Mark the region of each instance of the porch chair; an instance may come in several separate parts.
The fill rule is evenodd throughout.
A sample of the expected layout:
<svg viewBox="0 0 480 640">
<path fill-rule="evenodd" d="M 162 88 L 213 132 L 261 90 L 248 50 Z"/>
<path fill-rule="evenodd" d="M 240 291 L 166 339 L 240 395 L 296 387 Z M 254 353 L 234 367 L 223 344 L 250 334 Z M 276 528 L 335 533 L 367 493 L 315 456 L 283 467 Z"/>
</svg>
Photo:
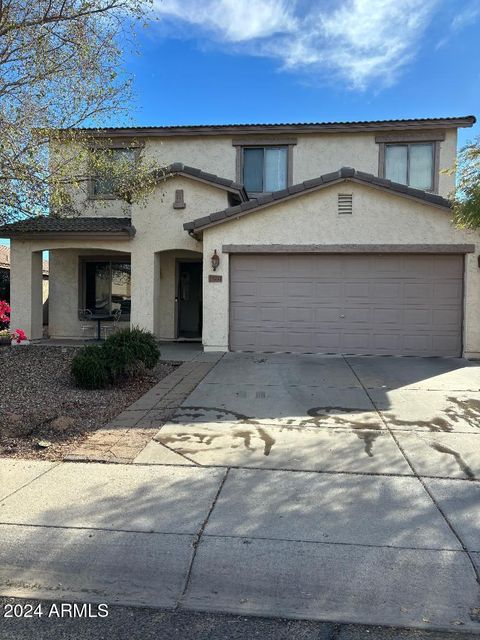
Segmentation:
<svg viewBox="0 0 480 640">
<path fill-rule="evenodd" d="M 122 312 L 121 308 L 117 308 L 112 312 L 112 316 L 113 320 L 105 323 L 102 327 L 104 340 L 106 339 L 109 333 L 112 334 L 118 330 L 118 326 Z"/>
<path fill-rule="evenodd" d="M 82 336 L 85 340 L 86 333 L 90 338 L 90 334 L 93 334 L 94 328 L 95 330 L 95 325 L 93 319 L 93 313 L 88 309 L 79 309 L 78 312 L 79 318 L 81 322 Z"/>
</svg>

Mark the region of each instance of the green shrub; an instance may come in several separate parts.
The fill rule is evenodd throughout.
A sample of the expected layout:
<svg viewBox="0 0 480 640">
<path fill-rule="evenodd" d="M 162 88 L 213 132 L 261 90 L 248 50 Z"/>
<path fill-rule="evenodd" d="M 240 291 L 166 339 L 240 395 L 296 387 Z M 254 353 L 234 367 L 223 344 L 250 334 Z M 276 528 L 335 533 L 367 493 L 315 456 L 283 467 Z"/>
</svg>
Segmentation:
<svg viewBox="0 0 480 640">
<path fill-rule="evenodd" d="M 150 333 L 139 328 L 121 330 L 112 335 L 99 346 L 84 346 L 73 359 L 71 370 L 77 385 L 84 388 L 93 389 L 103 388 L 123 376 L 136 374 L 143 369 L 152 369 L 158 362 L 160 354 L 155 337 Z"/>
<path fill-rule="evenodd" d="M 113 379 L 126 374 L 131 375 L 137 372 L 143 368 L 152 369 L 157 363 L 160 356 L 160 352 L 153 334 L 137 328 L 131 329 L 123 329 L 113 334 L 103 343 L 102 347 L 109 370 Z"/>
<path fill-rule="evenodd" d="M 85 346 L 74 356 L 71 367 L 72 374 L 78 386 L 87 389 L 97 389 L 106 387 L 110 380 L 110 374 L 102 347 L 96 346 Z"/>
</svg>

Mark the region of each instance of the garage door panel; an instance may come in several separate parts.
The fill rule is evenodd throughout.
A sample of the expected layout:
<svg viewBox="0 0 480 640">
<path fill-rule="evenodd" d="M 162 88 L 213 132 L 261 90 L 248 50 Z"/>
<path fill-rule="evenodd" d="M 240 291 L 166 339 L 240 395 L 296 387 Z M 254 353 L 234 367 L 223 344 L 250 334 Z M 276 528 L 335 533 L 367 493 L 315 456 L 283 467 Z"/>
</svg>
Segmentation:
<svg viewBox="0 0 480 640">
<path fill-rule="evenodd" d="M 289 348 L 289 350 L 302 351 L 312 351 L 313 336 L 311 332 L 310 333 L 294 331 L 290 331 L 286 332 L 285 338 L 285 342 Z"/>
<path fill-rule="evenodd" d="M 314 309 L 314 321 L 317 325 L 327 323 L 336 323 L 340 320 L 341 311 L 339 307 L 323 307 Z"/>
<path fill-rule="evenodd" d="M 405 309 L 403 312 L 403 321 L 402 326 L 408 325 L 409 327 L 413 327 L 428 328 L 432 323 L 432 317 L 433 315 L 431 309 Z"/>
<path fill-rule="evenodd" d="M 323 281 L 314 282 L 314 296 L 316 303 L 321 304 L 329 300 L 338 300 L 339 293 L 339 289 L 343 286 L 343 282 L 340 280 L 334 281 L 322 282 Z"/>
<path fill-rule="evenodd" d="M 461 309 L 436 309 L 432 314 L 433 322 L 433 326 L 439 328 L 445 327 L 456 328 L 461 322 Z"/>
<path fill-rule="evenodd" d="M 371 277 L 372 273 L 387 277 L 392 277 L 397 276 L 402 269 L 402 256 L 384 255 L 379 255 L 375 256 L 371 256 L 369 260 L 365 262 L 365 267 L 364 274 Z M 355 264 L 351 267 L 354 268 Z"/>
<path fill-rule="evenodd" d="M 239 324 L 242 322 L 250 323 L 258 319 L 259 314 L 261 314 L 261 309 L 255 306 L 250 306 L 244 305 L 242 306 L 232 305 L 232 319 L 235 324 Z M 266 318 L 266 320 L 275 318 L 272 313 L 272 318 Z"/>
<path fill-rule="evenodd" d="M 278 299 L 283 299 L 285 295 L 285 283 L 281 281 L 267 279 L 263 282 L 256 282 L 255 293 L 257 299 L 269 300 Z"/>
<path fill-rule="evenodd" d="M 417 283 L 407 282 L 404 286 L 404 297 L 407 301 L 410 298 L 424 300 L 430 297 L 431 289 L 431 284 L 423 283 Z"/>
<path fill-rule="evenodd" d="M 281 257 L 277 257 L 273 261 L 277 266 L 277 268 L 282 270 L 287 279 L 294 278 L 308 278 L 310 281 L 315 274 L 315 264 L 309 259 L 310 255 L 300 256 L 288 256 L 287 259 L 282 262 Z"/>
<path fill-rule="evenodd" d="M 380 301 L 384 301 L 389 299 L 396 300 L 401 296 L 402 290 L 402 283 L 392 280 L 388 280 L 381 282 L 373 280 L 371 284 L 371 298 Z M 379 277 L 377 273 L 375 278 Z"/>
<path fill-rule="evenodd" d="M 314 352 L 329 353 L 337 353 L 341 347 L 341 336 L 335 328 L 332 328 L 332 330 L 327 332 L 314 332 L 312 340 L 312 349 Z"/>
<path fill-rule="evenodd" d="M 435 257 L 428 255 L 403 255 L 400 257 L 399 268 L 399 274 L 405 277 L 417 277 L 421 274 L 428 277 L 432 276 L 435 272 Z"/>
<path fill-rule="evenodd" d="M 314 320 L 314 308 L 296 307 L 287 307 L 287 319 L 288 323 L 299 323 L 301 324 L 306 323 L 313 324 Z"/>
<path fill-rule="evenodd" d="M 460 301 L 462 296 L 462 287 L 460 286 L 458 281 L 447 281 L 445 282 L 438 282 L 434 284 L 433 291 L 433 296 L 438 299 L 446 301 L 447 300 Z"/>
<path fill-rule="evenodd" d="M 261 305 L 258 310 L 258 315 L 260 322 L 265 323 L 284 323 L 286 318 L 286 310 L 284 307 L 274 306 L 267 306 Z"/>
<path fill-rule="evenodd" d="M 249 296 L 256 299 L 256 292 L 257 286 L 255 282 L 241 282 L 236 282 L 232 283 L 231 291 L 232 299 L 236 299 L 241 300 L 246 297 Z"/>
<path fill-rule="evenodd" d="M 426 333 L 422 334 L 420 333 L 415 334 L 405 335 L 403 338 L 403 347 L 405 351 L 409 352 L 409 354 L 414 355 L 418 352 L 430 352 L 432 348 L 432 344 L 431 335 Z"/>
<path fill-rule="evenodd" d="M 350 308 L 344 309 L 343 318 L 347 323 L 351 323 L 355 324 L 360 323 L 371 323 L 372 309 L 367 307 L 365 308 Z"/>
<path fill-rule="evenodd" d="M 380 354 L 387 353 L 391 353 L 393 350 L 397 352 L 401 349 L 401 336 L 397 334 L 385 333 L 377 333 L 372 336 L 372 345 L 373 351 Z"/>
<path fill-rule="evenodd" d="M 231 255 L 230 347 L 235 350 L 302 351 L 338 353 L 458 356 L 461 351 L 461 337 L 463 286 L 463 257 L 459 255 L 438 256 L 434 255 L 267 255 Z"/>
<path fill-rule="evenodd" d="M 343 335 L 342 343 L 346 353 L 350 352 L 355 353 L 359 351 L 367 351 L 371 348 L 370 341 L 370 335 L 365 333 L 352 333 L 345 331 Z"/>
<path fill-rule="evenodd" d="M 445 348 L 448 348 L 452 351 L 456 351 L 458 352 L 461 348 L 461 341 L 459 337 L 455 335 L 449 334 L 437 334 L 432 336 L 432 351 L 438 351 Z"/>
<path fill-rule="evenodd" d="M 295 281 L 288 280 L 286 283 L 286 296 L 293 298 L 302 298 L 311 299 L 314 294 L 314 284 L 312 281 L 308 282 L 299 281 L 295 282 Z"/>
<path fill-rule="evenodd" d="M 463 264 L 463 260 L 459 260 L 457 255 L 448 255 L 444 256 L 434 256 L 433 264 L 434 274 L 439 279 L 447 278 L 462 279 L 464 267 Z"/>
<path fill-rule="evenodd" d="M 370 291 L 370 286 L 369 282 L 364 282 L 357 280 L 349 282 L 345 282 L 345 295 L 347 298 L 363 298 L 367 300 L 369 299 Z"/>
<path fill-rule="evenodd" d="M 395 309 L 373 308 L 373 323 L 377 325 L 388 324 L 398 324 L 399 320 L 399 311 Z"/>
<path fill-rule="evenodd" d="M 307 254 L 304 258 L 310 259 L 313 266 L 313 270 L 312 275 L 319 277 L 323 280 L 327 281 L 332 279 L 335 281 L 345 277 L 345 269 L 343 256 L 339 255 L 329 255 L 328 260 L 320 261 L 311 260 L 312 256 Z"/>
</svg>

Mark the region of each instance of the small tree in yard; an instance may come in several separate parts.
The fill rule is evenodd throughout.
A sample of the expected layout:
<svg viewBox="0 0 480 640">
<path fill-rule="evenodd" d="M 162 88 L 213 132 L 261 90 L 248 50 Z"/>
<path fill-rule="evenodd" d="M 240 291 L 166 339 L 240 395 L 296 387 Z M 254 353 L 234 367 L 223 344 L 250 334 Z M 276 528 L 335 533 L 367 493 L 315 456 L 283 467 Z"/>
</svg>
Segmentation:
<svg viewBox="0 0 480 640">
<path fill-rule="evenodd" d="M 151 173 L 158 168 L 140 156 L 134 167 L 130 161 L 118 162 L 109 151 L 92 148 L 92 141 L 108 118 L 125 110 L 129 99 L 129 80 L 117 71 L 121 52 L 119 43 L 132 42 L 135 26 L 147 16 L 151 0 L 0 0 L 0 224 L 50 211 L 59 215 L 72 214 L 84 199 L 79 191 L 86 191 L 87 178 L 94 173 L 100 180 L 108 176 L 119 196 L 130 202 L 140 198 L 153 187 L 157 178 Z M 80 128 L 87 124 L 96 128 L 88 130 Z M 104 138 L 104 147 L 108 147 L 109 140 Z"/>
<path fill-rule="evenodd" d="M 476 140 L 468 144 L 460 151 L 457 163 L 457 192 L 452 200 L 453 220 L 457 227 L 476 230 L 480 228 L 480 136 Z"/>
</svg>

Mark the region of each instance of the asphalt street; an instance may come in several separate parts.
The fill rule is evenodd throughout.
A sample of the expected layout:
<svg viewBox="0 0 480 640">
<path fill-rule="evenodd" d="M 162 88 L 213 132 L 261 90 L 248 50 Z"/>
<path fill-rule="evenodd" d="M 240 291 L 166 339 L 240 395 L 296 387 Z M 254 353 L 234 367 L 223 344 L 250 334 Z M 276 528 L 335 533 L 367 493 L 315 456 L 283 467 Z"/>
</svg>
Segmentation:
<svg viewBox="0 0 480 640">
<path fill-rule="evenodd" d="M 478 635 L 459 632 L 447 633 L 409 629 L 389 628 L 375 626 L 347 625 L 309 621 L 238 616 L 232 615 L 178 611 L 164 611 L 156 609 L 110 606 L 108 618 L 91 619 L 46 617 L 53 604 L 47 601 L 37 601 L 6 598 L 0 598 L 0 612 L 4 614 L 6 604 L 25 606 L 30 603 L 34 608 L 41 604 L 46 614 L 41 619 L 31 618 L 0 619 L 0 640 L 112 640 L 212 640 L 401 640 L 474 640 Z"/>
</svg>

